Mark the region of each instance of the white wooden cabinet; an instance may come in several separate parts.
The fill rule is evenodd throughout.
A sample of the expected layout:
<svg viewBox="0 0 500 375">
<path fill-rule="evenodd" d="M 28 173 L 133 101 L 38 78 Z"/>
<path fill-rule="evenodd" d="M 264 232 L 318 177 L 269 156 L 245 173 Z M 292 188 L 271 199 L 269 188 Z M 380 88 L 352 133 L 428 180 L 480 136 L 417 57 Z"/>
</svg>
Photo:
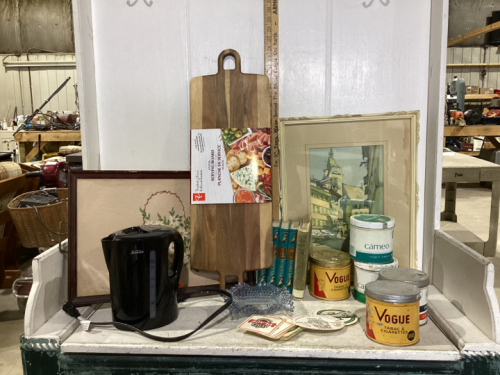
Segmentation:
<svg viewBox="0 0 500 375">
<path fill-rule="evenodd" d="M 15 150 L 16 154 L 16 158 L 18 158 L 19 154 L 19 143 L 15 141 L 13 136 L 14 132 L 15 131 L 7 130 L 0 130 L 0 151 L 6 151 L 11 152 Z"/>
<path fill-rule="evenodd" d="M 431 276 L 429 311 L 434 323 L 424 328 L 434 340 L 426 352 L 428 360 L 452 363 L 476 356 L 496 356 L 500 351 L 500 315 L 493 287 L 493 265 L 486 259 L 439 230 L 444 99 L 448 16 L 448 1 L 372 0 L 319 0 L 312 2 L 289 0 L 280 2 L 280 117 L 314 116 L 420 110 L 420 139 L 418 151 L 419 216 L 417 222 L 418 266 Z M 263 9 L 261 0 L 247 0 L 125 1 L 73 0 L 84 162 L 85 169 L 139 169 L 184 170 L 189 169 L 189 80 L 195 76 L 215 73 L 217 56 L 223 49 L 232 48 L 240 52 L 243 72 L 263 74 Z M 85 335 L 59 309 L 65 295 L 65 267 L 61 275 L 49 271 L 56 264 L 66 267 L 66 256 L 53 249 L 41 255 L 34 273 L 42 277 L 28 302 L 25 332 L 26 346 L 35 345 L 45 339 L 59 351 L 59 358 L 78 352 L 95 353 L 105 349 L 107 353 L 182 355 L 192 349 L 199 355 L 212 356 L 285 355 L 278 350 L 259 351 L 247 346 L 240 352 L 235 341 L 232 348 L 220 349 L 216 340 L 200 337 L 201 342 L 186 343 L 180 353 L 173 344 L 156 346 L 127 336 L 119 338 L 115 332 Z M 312 352 L 297 341 L 296 356 L 351 358 L 398 359 L 399 348 L 387 356 L 361 344 L 357 350 L 347 353 L 338 348 Z M 46 283 L 59 287 L 60 293 L 47 294 Z M 220 331 L 219 343 L 224 344 L 223 331 L 234 328 L 224 326 Z M 463 282 L 457 282 L 457 276 L 463 276 Z"/>
<path fill-rule="evenodd" d="M 0 151 L 12 151 L 15 149 L 19 149 L 19 144 L 15 141 L 13 136 L 14 132 L 15 131 L 7 130 L 0 130 Z"/>
</svg>

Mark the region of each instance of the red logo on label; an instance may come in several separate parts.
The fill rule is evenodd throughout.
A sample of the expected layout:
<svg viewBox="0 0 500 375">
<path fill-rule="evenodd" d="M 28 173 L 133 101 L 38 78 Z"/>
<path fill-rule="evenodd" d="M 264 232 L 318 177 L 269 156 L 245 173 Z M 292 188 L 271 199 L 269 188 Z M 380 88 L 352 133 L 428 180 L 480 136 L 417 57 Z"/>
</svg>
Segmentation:
<svg viewBox="0 0 500 375">
<path fill-rule="evenodd" d="M 205 193 L 194 193 L 193 196 L 193 201 L 205 201 Z"/>
</svg>

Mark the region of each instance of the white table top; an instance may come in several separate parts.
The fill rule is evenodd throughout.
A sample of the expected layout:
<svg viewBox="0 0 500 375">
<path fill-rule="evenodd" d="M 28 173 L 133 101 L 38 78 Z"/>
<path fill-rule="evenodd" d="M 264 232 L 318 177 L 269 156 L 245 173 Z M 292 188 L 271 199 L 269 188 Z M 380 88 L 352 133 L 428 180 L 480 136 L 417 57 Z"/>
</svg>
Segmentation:
<svg viewBox="0 0 500 375">
<path fill-rule="evenodd" d="M 500 180 L 500 165 L 474 157 L 453 152 L 443 152 L 443 162 L 442 166 L 443 170 L 443 182 L 469 182 L 492 181 L 496 181 Z"/>
<path fill-rule="evenodd" d="M 374 342 L 367 338 L 364 331 L 365 321 L 365 305 L 355 300 L 351 297 L 347 300 L 334 302 L 315 299 L 306 293 L 305 301 L 295 302 L 293 317 L 311 314 L 321 309 L 332 308 L 353 311 L 360 317 L 360 323 L 346 327 L 339 331 L 329 332 L 304 331 L 287 341 L 275 341 L 253 334 L 240 332 L 235 329 L 245 318 L 232 320 L 225 311 L 209 325 L 186 340 L 174 343 L 165 343 L 149 340 L 137 334 L 118 330 L 113 327 L 95 327 L 89 332 L 84 332 L 80 326 L 61 346 L 61 353 L 93 353 L 179 355 L 232 356 L 305 357 L 349 359 L 410 360 L 443 361 L 460 361 L 460 354 L 458 350 L 431 321 L 420 328 L 420 342 L 410 347 L 393 347 Z M 179 318 L 171 325 L 147 332 L 162 336 L 179 336 L 192 330 L 222 304 L 222 298 L 216 296 L 191 299 L 179 305 L 180 311 Z M 105 305 L 90 318 L 95 321 L 111 321 L 111 310 L 109 305 Z"/>
</svg>

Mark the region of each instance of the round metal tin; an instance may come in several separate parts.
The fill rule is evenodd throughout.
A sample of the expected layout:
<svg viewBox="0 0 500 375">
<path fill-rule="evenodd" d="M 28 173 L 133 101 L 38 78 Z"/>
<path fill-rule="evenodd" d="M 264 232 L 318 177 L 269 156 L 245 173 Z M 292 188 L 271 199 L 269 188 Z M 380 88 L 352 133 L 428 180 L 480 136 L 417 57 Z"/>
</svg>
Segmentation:
<svg viewBox="0 0 500 375">
<path fill-rule="evenodd" d="M 377 272 L 377 273 L 386 268 L 397 268 L 398 266 L 398 262 L 397 258 L 393 258 L 392 262 L 386 263 L 368 263 L 366 262 L 354 261 L 354 266 L 363 270 L 369 271 L 372 272 Z"/>
<path fill-rule="evenodd" d="M 361 228 L 370 229 L 389 229 L 394 228 L 395 224 L 395 220 L 391 217 L 383 215 L 373 214 L 361 214 L 357 215 L 350 216 L 350 224 Z"/>
<path fill-rule="evenodd" d="M 338 250 L 330 249 L 323 249 L 321 250 L 317 250 L 312 253 L 309 258 L 310 262 L 315 265 L 326 268 L 342 268 L 350 265 L 351 261 L 349 254 Z"/>
<path fill-rule="evenodd" d="M 414 269 L 408 268 L 387 268 L 380 271 L 379 274 L 378 280 L 386 280 L 399 281 L 409 283 L 421 288 L 425 287 L 429 285 L 429 276 L 425 272 Z"/>
<path fill-rule="evenodd" d="M 357 300 L 363 303 L 367 302 L 366 301 L 365 294 L 365 287 L 367 283 L 375 281 L 378 279 L 378 274 L 382 269 L 390 267 L 397 268 L 398 266 L 398 262 L 397 258 L 393 258 L 393 262 L 387 263 L 369 263 L 354 261 L 354 284 L 353 297 Z"/>
<path fill-rule="evenodd" d="M 412 284 L 399 281 L 378 280 L 367 284 L 366 283 L 365 292 L 366 296 L 378 301 L 392 303 L 409 303 L 417 301 L 420 299 L 420 289 Z"/>
</svg>

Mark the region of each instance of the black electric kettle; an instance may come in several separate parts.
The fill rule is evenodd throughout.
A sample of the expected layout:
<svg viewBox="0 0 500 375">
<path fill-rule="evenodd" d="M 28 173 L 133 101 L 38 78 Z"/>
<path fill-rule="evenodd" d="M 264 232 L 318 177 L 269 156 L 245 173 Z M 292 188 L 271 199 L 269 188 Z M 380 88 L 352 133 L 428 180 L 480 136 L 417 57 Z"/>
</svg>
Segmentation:
<svg viewBox="0 0 500 375">
<path fill-rule="evenodd" d="M 124 323 L 142 330 L 149 330 L 167 325 L 175 321 L 178 316 L 178 310 L 177 293 L 184 255 L 184 246 L 182 236 L 175 230 L 169 227 L 161 225 L 146 225 L 124 229 L 116 232 L 101 240 L 109 275 L 113 322 Z M 174 243 L 174 258 L 170 268 L 168 250 L 171 243 Z M 128 330 L 119 324 L 115 324 L 115 328 Z"/>
</svg>

